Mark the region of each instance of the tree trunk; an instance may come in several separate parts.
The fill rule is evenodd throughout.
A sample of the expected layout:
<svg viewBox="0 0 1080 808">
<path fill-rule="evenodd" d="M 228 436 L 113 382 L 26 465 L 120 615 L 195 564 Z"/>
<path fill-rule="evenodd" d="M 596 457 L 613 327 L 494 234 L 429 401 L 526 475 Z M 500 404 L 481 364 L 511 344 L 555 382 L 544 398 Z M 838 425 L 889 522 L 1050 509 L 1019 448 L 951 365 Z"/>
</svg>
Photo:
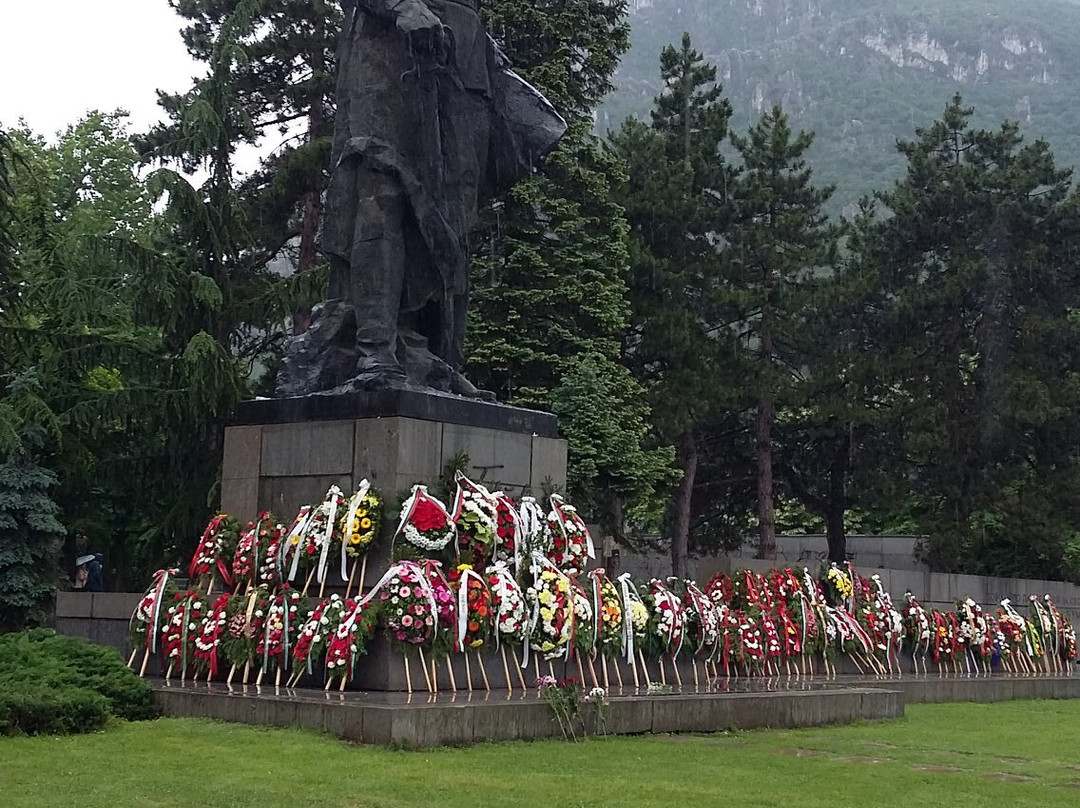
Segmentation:
<svg viewBox="0 0 1080 808">
<path fill-rule="evenodd" d="M 839 563 L 846 561 L 846 547 L 845 514 L 847 505 L 846 496 L 846 478 L 849 466 L 849 455 L 851 444 L 851 434 L 848 427 L 841 427 L 841 437 L 836 446 L 829 474 L 829 485 L 824 514 L 829 560 Z"/>
<path fill-rule="evenodd" d="M 765 396 L 758 401 L 756 428 L 757 486 L 759 525 L 759 559 L 776 559 L 776 551 L 772 444 L 773 402 Z"/>
<path fill-rule="evenodd" d="M 844 514 L 845 510 L 842 504 L 838 506 L 830 500 L 825 515 L 826 535 L 829 561 L 840 563 L 846 562 L 846 538 Z"/>
<path fill-rule="evenodd" d="M 691 522 L 691 503 L 698 462 L 698 452 L 694 432 L 689 428 L 680 439 L 677 451 L 677 458 L 683 474 L 676 488 L 673 503 L 673 533 L 671 543 L 672 574 L 681 579 L 686 578 L 690 526 Z"/>
<path fill-rule="evenodd" d="M 774 405 L 770 382 L 774 352 L 771 328 L 773 314 L 771 296 L 774 281 L 770 268 L 764 267 L 763 283 L 765 300 L 762 310 L 760 354 L 761 367 L 760 371 L 756 426 L 757 489 L 759 524 L 759 557 L 763 559 L 776 559 L 776 554 L 772 436 L 774 416 Z"/>
</svg>

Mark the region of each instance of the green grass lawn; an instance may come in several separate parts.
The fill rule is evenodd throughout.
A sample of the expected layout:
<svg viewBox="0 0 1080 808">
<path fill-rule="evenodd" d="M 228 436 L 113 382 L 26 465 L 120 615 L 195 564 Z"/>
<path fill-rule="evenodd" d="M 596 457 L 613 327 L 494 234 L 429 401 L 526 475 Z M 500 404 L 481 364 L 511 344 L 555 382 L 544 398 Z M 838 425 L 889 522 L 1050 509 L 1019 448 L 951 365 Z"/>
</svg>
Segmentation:
<svg viewBox="0 0 1080 808">
<path fill-rule="evenodd" d="M 846 806 L 1077 806 L 1080 802 L 1080 701 L 1018 701 L 996 704 L 911 705 L 906 719 L 845 727 L 700 735 L 603 738 L 576 744 L 561 742 L 508 743 L 412 752 L 353 746 L 314 733 L 174 719 L 140 723 L 118 722 L 105 732 L 87 736 L 0 738 L 0 804 L 7 808 L 38 806 L 244 806 L 306 808 L 310 806 L 639 806 L 785 806 L 842 808 Z"/>
</svg>

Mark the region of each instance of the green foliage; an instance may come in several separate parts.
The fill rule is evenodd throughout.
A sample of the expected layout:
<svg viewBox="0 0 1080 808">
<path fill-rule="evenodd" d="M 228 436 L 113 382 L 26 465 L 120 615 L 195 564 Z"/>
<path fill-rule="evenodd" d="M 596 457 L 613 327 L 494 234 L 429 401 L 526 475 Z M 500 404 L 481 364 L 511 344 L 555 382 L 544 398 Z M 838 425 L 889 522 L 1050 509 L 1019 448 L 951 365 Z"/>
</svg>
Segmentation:
<svg viewBox="0 0 1080 808">
<path fill-rule="evenodd" d="M 19 630 L 28 625 L 39 625 L 47 620 L 55 590 L 56 568 L 56 554 L 64 529 L 58 520 L 59 508 L 50 495 L 57 482 L 56 477 L 51 471 L 41 466 L 37 458 L 43 448 L 44 434 L 40 427 L 23 426 L 18 434 L 20 445 L 19 450 L 7 452 L 0 466 L 0 632 Z"/>
<path fill-rule="evenodd" d="M 627 226 L 621 210 L 612 197 L 612 186 L 621 179 L 621 165 L 591 137 L 591 110 L 611 87 L 612 73 L 627 44 L 626 3 L 600 0 L 542 1 L 506 0 L 482 6 L 486 22 L 518 72 L 542 90 L 569 122 L 569 131 L 535 176 L 526 178 L 486 213 L 473 264 L 473 304 L 469 314 L 467 373 L 474 382 L 511 404 L 551 409 L 580 396 L 583 374 L 609 380 L 619 377 L 618 358 L 630 311 L 626 298 Z M 575 412 L 576 424 L 567 424 L 571 469 L 585 463 L 597 473 L 576 475 L 573 484 L 575 498 L 589 505 L 589 515 L 622 532 L 622 499 L 639 502 L 649 497 L 663 475 L 639 442 L 631 454 L 634 461 L 626 468 L 614 453 L 597 453 L 595 436 L 607 429 L 603 421 L 635 423 L 641 408 L 616 385 L 604 384 L 598 392 L 611 395 L 590 410 Z M 636 429 L 629 440 L 640 441 L 643 435 Z"/>
<path fill-rule="evenodd" d="M 886 212 L 861 246 L 876 269 L 881 318 L 876 338 L 888 355 L 887 376 L 894 391 L 888 402 L 897 438 L 891 475 L 906 474 L 920 530 L 930 535 L 930 560 L 941 569 L 1038 577 L 1062 575 L 1065 547 L 1080 516 L 1073 504 L 1080 486 L 1080 468 L 1076 464 L 1078 336 L 1073 315 L 1078 302 L 1074 241 L 1077 208 L 1068 173 L 1058 169 L 1047 143 L 1024 143 L 1016 125 L 1009 122 L 992 131 L 971 126 L 972 110 L 957 97 L 947 105 L 941 118 L 898 146 L 908 163 L 907 177 L 879 197 Z"/>
<path fill-rule="evenodd" d="M 47 629 L 0 636 L 0 735 L 21 734 L 63 734 L 94 731 L 102 728 L 111 716 L 132 720 L 146 720 L 157 716 L 148 685 L 126 666 L 113 650 L 77 639 L 59 636 Z"/>
</svg>

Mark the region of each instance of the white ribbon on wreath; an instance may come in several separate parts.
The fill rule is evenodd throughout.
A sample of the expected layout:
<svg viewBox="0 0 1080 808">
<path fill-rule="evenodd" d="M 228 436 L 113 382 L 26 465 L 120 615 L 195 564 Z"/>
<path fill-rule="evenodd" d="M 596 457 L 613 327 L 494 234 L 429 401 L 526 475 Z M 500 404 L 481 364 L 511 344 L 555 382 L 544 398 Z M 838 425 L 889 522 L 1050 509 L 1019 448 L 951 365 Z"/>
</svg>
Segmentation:
<svg viewBox="0 0 1080 808">
<path fill-rule="evenodd" d="M 284 561 L 293 545 L 293 539 L 302 536 L 305 532 L 309 522 L 313 518 L 314 512 L 310 505 L 303 505 L 300 510 L 289 533 L 282 541 L 279 548 L 279 573 L 284 573 Z M 298 573 L 300 553 L 300 547 L 297 543 L 287 580 L 294 581 Z"/>
<path fill-rule="evenodd" d="M 616 578 L 620 587 L 623 611 L 623 623 L 622 627 L 624 642 L 624 649 L 626 661 L 631 665 L 635 664 L 634 655 L 634 644 L 635 634 L 632 617 L 633 613 L 632 605 L 635 601 L 641 603 L 641 598 L 632 580 L 631 573 L 625 572 Z"/>
<path fill-rule="evenodd" d="M 486 590 L 486 584 L 481 576 L 472 568 L 461 569 L 458 593 L 458 616 L 457 637 L 459 650 L 465 651 L 464 644 L 468 626 L 468 582 L 470 578 L 475 578 Z"/>
</svg>

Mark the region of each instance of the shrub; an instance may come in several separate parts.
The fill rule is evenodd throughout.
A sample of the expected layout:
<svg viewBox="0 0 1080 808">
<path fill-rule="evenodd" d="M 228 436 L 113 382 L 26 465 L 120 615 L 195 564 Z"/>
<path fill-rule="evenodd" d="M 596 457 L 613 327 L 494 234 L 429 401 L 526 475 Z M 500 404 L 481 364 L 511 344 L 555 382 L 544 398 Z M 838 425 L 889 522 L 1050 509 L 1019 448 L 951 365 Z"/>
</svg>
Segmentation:
<svg viewBox="0 0 1080 808">
<path fill-rule="evenodd" d="M 60 636 L 49 630 L 37 629 L 31 631 L 0 636 L 0 734 L 74 733 L 91 731 L 102 728 L 111 716 L 132 720 L 149 719 L 157 715 L 148 685 L 127 668 L 115 651 L 78 639 Z"/>
</svg>

